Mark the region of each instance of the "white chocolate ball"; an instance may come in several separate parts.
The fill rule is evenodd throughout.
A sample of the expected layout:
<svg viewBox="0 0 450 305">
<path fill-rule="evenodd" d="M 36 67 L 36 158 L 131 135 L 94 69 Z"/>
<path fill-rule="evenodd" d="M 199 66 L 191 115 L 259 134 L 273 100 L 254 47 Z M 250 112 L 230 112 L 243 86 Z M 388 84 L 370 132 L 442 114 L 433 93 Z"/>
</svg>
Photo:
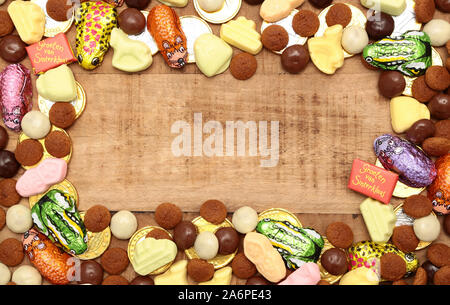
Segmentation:
<svg viewBox="0 0 450 305">
<path fill-rule="evenodd" d="M 2 263 L 0 263 L 0 285 L 5 285 L 10 281 L 11 277 L 11 273 L 8 267 Z"/>
<path fill-rule="evenodd" d="M 364 48 L 368 45 L 369 41 L 368 35 L 365 29 L 360 26 L 353 25 L 344 29 L 342 36 L 341 43 L 344 50 L 351 54 L 358 54 L 362 52 Z"/>
<path fill-rule="evenodd" d="M 195 251 L 199 257 L 199 258 L 207 260 L 214 258 L 217 255 L 219 247 L 219 243 L 217 238 L 214 233 L 213 233 L 209 231 L 205 231 L 200 233 L 197 237 L 195 241 L 194 246 Z"/>
<path fill-rule="evenodd" d="M 112 233 L 116 238 L 124 240 L 128 239 L 136 232 L 138 224 L 135 215 L 129 211 L 123 210 L 113 215 L 111 219 L 110 228 Z"/>
<path fill-rule="evenodd" d="M 431 214 L 425 217 L 415 219 L 413 226 L 415 234 L 419 240 L 427 242 L 431 242 L 437 239 L 440 233 L 440 229 L 441 227 L 440 223 L 435 215 Z"/>
<path fill-rule="evenodd" d="M 223 7 L 224 3 L 224 0 L 198 0 L 198 3 L 203 10 L 207 12 L 214 12 L 219 10 Z"/>
<path fill-rule="evenodd" d="M 51 128 L 50 120 L 46 115 L 39 111 L 31 111 L 26 113 L 22 120 L 21 125 L 23 131 L 25 135 L 33 139 L 40 139 L 45 137 L 49 132 Z"/>
<path fill-rule="evenodd" d="M 42 277 L 38 270 L 35 268 L 29 265 L 25 265 L 21 266 L 15 270 L 12 276 L 12 281 L 18 285 L 41 285 L 42 283 Z"/>
<path fill-rule="evenodd" d="M 21 234 L 24 233 L 32 227 L 33 223 L 31 215 L 31 210 L 26 206 L 19 204 L 17 204 L 10 207 L 7 212 L 6 217 L 6 225 L 12 232 Z"/>
<path fill-rule="evenodd" d="M 258 215 L 256 211 L 252 208 L 247 206 L 244 206 L 235 211 L 232 218 L 232 222 L 236 230 L 240 233 L 245 234 L 255 230 L 256 227 L 258 223 Z"/>
<path fill-rule="evenodd" d="M 431 40 L 431 42 L 432 46 L 439 47 L 445 45 L 450 38 L 450 23 L 444 20 L 440 19 L 433 19 L 428 23 L 424 26 L 423 31 L 428 34 Z"/>
</svg>

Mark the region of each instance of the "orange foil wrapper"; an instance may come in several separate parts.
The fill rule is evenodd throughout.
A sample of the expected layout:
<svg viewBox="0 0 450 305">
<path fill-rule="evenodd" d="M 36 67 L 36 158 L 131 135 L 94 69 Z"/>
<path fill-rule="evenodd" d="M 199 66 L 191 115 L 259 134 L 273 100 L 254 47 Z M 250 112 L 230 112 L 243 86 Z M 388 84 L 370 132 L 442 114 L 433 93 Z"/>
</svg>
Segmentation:
<svg viewBox="0 0 450 305">
<path fill-rule="evenodd" d="M 61 33 L 54 37 L 48 38 L 27 47 L 26 48 L 28 54 L 35 74 L 40 74 L 57 67 L 63 64 L 68 64 L 76 61 L 74 54 L 65 34 Z"/>
<path fill-rule="evenodd" d="M 348 184 L 348 188 L 363 194 L 374 199 L 387 204 L 389 203 L 398 179 L 398 175 L 394 173 L 360 160 L 356 158 L 353 163 L 351 174 Z"/>
</svg>

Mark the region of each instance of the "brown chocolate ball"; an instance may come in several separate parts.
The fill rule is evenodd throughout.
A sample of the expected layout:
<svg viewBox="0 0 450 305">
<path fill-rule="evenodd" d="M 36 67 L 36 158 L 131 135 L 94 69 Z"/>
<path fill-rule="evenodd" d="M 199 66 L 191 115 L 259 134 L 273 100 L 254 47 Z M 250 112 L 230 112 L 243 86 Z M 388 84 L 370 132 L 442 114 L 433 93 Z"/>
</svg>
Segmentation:
<svg viewBox="0 0 450 305">
<path fill-rule="evenodd" d="M 427 280 L 428 284 L 432 284 L 433 282 L 434 275 L 437 270 L 439 270 L 439 268 L 434 265 L 428 260 L 421 265 L 421 267 L 426 270 L 427 276 Z"/>
<path fill-rule="evenodd" d="M 175 226 L 173 234 L 173 238 L 179 250 L 185 250 L 190 248 L 194 245 L 197 235 L 197 229 L 195 225 L 190 221 L 183 221 L 178 224 Z"/>
<path fill-rule="evenodd" d="M 388 98 L 392 98 L 398 96 L 402 94 L 406 86 L 406 82 L 403 74 L 397 71 L 385 71 L 380 74 L 378 84 L 379 91 L 384 97 Z"/>
<path fill-rule="evenodd" d="M 406 134 L 406 139 L 408 140 L 414 144 L 418 145 L 422 144 L 423 141 L 428 138 L 434 136 L 435 132 L 436 132 L 436 128 L 434 124 L 431 120 L 425 119 L 421 119 L 413 124 L 407 131 Z"/>
<path fill-rule="evenodd" d="M 348 260 L 347 256 L 345 252 L 337 248 L 332 248 L 327 250 L 322 254 L 321 259 L 321 263 L 324 269 L 333 275 L 340 275 L 345 273 L 348 269 Z"/>
<path fill-rule="evenodd" d="M 373 10 L 369 10 L 367 15 L 368 19 L 366 25 L 366 30 L 370 38 L 374 40 L 378 40 L 386 37 L 392 34 L 394 30 L 395 25 L 393 17 L 385 13 L 381 12 L 377 12 Z"/>
<path fill-rule="evenodd" d="M 305 68 L 308 63 L 310 59 L 309 53 L 307 49 L 302 45 L 294 45 L 289 47 L 284 50 L 281 56 L 281 63 L 283 68 L 288 72 L 293 74 L 301 72 Z"/>
<path fill-rule="evenodd" d="M 138 276 L 130 282 L 130 285 L 154 285 L 154 283 L 153 279 L 148 276 Z"/>
<path fill-rule="evenodd" d="M 6 61 L 12 63 L 17 63 L 23 60 L 27 56 L 26 47 L 27 45 L 22 41 L 18 35 L 7 35 L 0 40 L 0 57 Z"/>
<path fill-rule="evenodd" d="M 0 150 L 2 150 L 7 146 L 9 138 L 8 134 L 5 128 L 1 126 L 0 127 Z"/>
<path fill-rule="evenodd" d="M 118 22 L 119 26 L 126 34 L 131 35 L 137 35 L 141 33 L 145 30 L 146 22 L 146 18 L 138 9 L 134 8 L 127 8 L 120 13 L 118 17 Z"/>
<path fill-rule="evenodd" d="M 128 7 L 133 8 L 140 9 L 138 10 L 143 10 L 149 5 L 150 1 L 151 0 L 125 0 L 125 4 L 126 3 Z"/>
<path fill-rule="evenodd" d="M 443 12 L 448 13 L 450 13 L 450 0 L 435 0 L 436 7 Z"/>
<path fill-rule="evenodd" d="M 328 6 L 332 3 L 333 0 L 309 0 L 310 4 L 315 7 L 321 9 L 322 9 Z"/>
<path fill-rule="evenodd" d="M 264 278 L 260 276 L 253 276 L 246 281 L 246 285 L 270 285 L 270 282 L 269 282 Z"/>
<path fill-rule="evenodd" d="M 215 234 L 218 240 L 219 244 L 219 248 L 218 253 L 223 255 L 227 255 L 232 253 L 235 252 L 239 244 L 239 236 L 237 232 L 234 228 L 228 227 L 224 227 L 217 230 Z"/>
<path fill-rule="evenodd" d="M 432 116 L 438 119 L 446 119 L 450 118 L 450 95 L 442 93 L 435 95 L 430 101 L 428 105 L 428 107 Z"/>
<path fill-rule="evenodd" d="M 87 261 L 83 261 L 81 264 L 80 269 L 80 279 L 79 284 L 86 284 L 99 285 L 102 283 L 103 279 L 103 269 L 99 263 L 95 261 L 91 260 Z"/>
<path fill-rule="evenodd" d="M 20 165 L 17 161 L 14 154 L 11 151 L 3 150 L 1 151 L 0 152 L 0 177 L 6 178 L 10 178 L 16 175 L 20 167 Z"/>
</svg>

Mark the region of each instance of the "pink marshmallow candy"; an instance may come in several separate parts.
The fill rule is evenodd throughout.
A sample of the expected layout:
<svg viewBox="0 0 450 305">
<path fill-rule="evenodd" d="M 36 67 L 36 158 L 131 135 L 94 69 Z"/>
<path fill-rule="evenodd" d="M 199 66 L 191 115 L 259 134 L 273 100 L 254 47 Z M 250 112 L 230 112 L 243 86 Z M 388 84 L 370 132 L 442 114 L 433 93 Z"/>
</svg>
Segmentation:
<svg viewBox="0 0 450 305">
<path fill-rule="evenodd" d="M 309 262 L 311 263 L 306 263 L 290 275 L 282 282 L 279 283 L 279 285 L 315 285 L 319 282 L 321 278 L 319 266 L 315 263 Z"/>
<path fill-rule="evenodd" d="M 24 175 L 19 178 L 16 184 L 16 189 L 19 194 L 23 197 L 28 197 L 42 193 L 49 189 L 49 187 L 62 181 L 65 179 L 67 172 L 67 165 L 66 161 L 62 159 L 53 158 L 49 158 L 42 161 L 37 167 L 27 170 Z"/>
</svg>

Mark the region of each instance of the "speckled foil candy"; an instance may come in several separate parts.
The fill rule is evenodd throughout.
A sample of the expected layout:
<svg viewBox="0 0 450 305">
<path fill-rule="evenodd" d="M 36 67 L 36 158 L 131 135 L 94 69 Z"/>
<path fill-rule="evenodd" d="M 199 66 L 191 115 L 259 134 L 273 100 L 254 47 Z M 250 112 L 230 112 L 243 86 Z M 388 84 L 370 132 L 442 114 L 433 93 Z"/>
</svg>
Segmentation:
<svg viewBox="0 0 450 305">
<path fill-rule="evenodd" d="M 43 277 L 53 284 L 60 285 L 64 285 L 69 283 L 73 276 L 72 272 L 74 264 L 73 258 L 55 245 L 44 235 L 32 229 L 24 233 L 23 238 L 23 246 L 25 254 L 27 255 L 31 263 L 36 267 Z"/>
<path fill-rule="evenodd" d="M 440 215 L 450 214 L 450 154 L 446 154 L 436 160 L 435 165 L 437 172 L 436 178 L 432 184 L 428 187 L 427 193 L 428 197 L 432 202 L 434 211 Z"/>
<path fill-rule="evenodd" d="M 12 64 L 6 67 L 0 75 L 0 91 L 3 120 L 6 126 L 12 130 L 17 131 L 21 131 L 21 122 L 24 115 L 32 109 L 32 86 L 30 72 L 26 67 L 19 63 L 20 64 Z"/>
<path fill-rule="evenodd" d="M 418 188 L 430 185 L 434 180 L 436 176 L 436 169 L 432 160 L 421 150 L 416 146 L 408 141 L 393 135 L 386 134 L 377 138 L 374 142 L 374 147 L 375 153 L 385 169 L 391 170 L 397 173 L 400 181 L 409 186 Z"/>
</svg>

